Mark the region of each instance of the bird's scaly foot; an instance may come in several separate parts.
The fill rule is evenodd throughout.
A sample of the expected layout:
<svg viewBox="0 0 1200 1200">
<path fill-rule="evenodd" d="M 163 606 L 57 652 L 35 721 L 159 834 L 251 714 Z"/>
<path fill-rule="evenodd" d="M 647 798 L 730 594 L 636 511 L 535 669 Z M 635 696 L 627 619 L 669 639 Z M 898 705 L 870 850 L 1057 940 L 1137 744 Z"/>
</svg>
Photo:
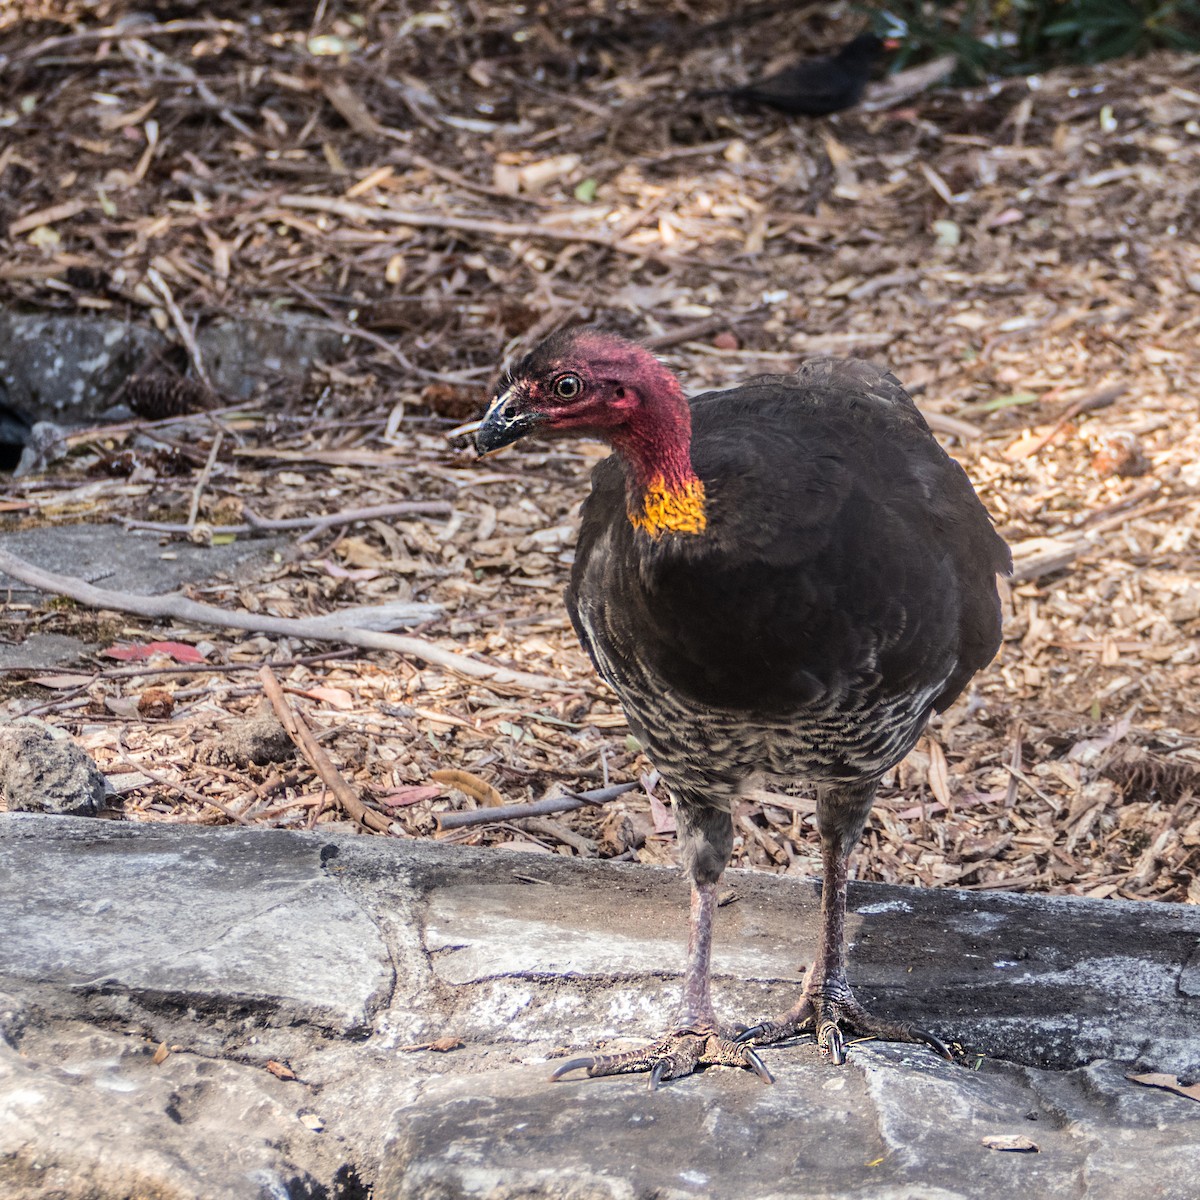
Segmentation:
<svg viewBox="0 0 1200 1200">
<path fill-rule="evenodd" d="M 819 1046 L 826 1050 L 835 1065 L 842 1065 L 847 1057 L 843 1027 L 860 1037 L 887 1041 L 921 1043 L 927 1045 L 946 1060 L 953 1061 L 953 1056 L 947 1046 L 936 1036 L 909 1024 L 875 1017 L 860 1005 L 847 986 L 834 995 L 819 991 L 808 994 L 798 1006 L 778 1022 L 764 1022 L 744 1030 L 736 1036 L 735 1043 L 743 1045 L 766 1045 L 800 1034 L 813 1036 Z"/>
<path fill-rule="evenodd" d="M 699 1066 L 722 1065 L 749 1068 L 765 1082 L 773 1083 L 773 1077 L 752 1047 L 720 1036 L 716 1033 L 681 1030 L 671 1033 L 649 1046 L 617 1054 L 575 1058 L 560 1065 L 551 1076 L 551 1081 L 557 1081 L 573 1070 L 582 1069 L 592 1078 L 623 1073 L 649 1071 L 649 1088 L 655 1091 L 661 1081 L 682 1077 L 693 1073 Z"/>
</svg>

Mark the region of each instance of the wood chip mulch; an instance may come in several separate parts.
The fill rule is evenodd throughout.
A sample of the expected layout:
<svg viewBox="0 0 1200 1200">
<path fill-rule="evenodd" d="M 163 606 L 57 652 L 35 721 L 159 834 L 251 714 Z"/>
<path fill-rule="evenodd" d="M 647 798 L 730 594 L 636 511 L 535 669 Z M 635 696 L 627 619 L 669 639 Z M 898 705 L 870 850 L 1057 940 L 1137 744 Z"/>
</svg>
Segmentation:
<svg viewBox="0 0 1200 1200">
<path fill-rule="evenodd" d="M 791 54 L 843 40 L 848 30 L 821 17 L 708 0 L 514 7 L 495 3 L 328 5 L 209 6 L 168 17 L 104 0 L 86 5 L 17 3 L 0 21 L 0 288 L 7 306 L 151 322 L 176 338 L 188 385 L 143 384 L 176 406 L 149 420 L 75 434 L 69 457 L 5 486 L 0 503 L 10 525 L 124 518 L 181 525 L 206 540 L 245 517 L 310 517 L 398 501 L 447 501 L 451 515 L 372 519 L 293 538 L 261 582 L 194 588 L 196 600 L 284 617 L 405 599 L 441 606 L 414 634 L 466 655 L 567 681 L 557 694 L 488 685 L 390 653 L 312 659 L 329 645 L 136 621 L 55 604 L 4 608 L 3 637 L 84 629 L 115 645 L 170 640 L 199 650 L 200 663 L 91 664 L 80 677 L 10 674 L 1 693 L 3 716 L 34 710 L 73 732 L 117 784 L 126 819 L 326 828 L 349 821 L 329 782 L 277 732 L 259 668 L 269 662 L 283 698 L 386 836 L 425 837 L 543 853 L 673 862 L 672 815 L 616 705 L 574 641 L 560 599 L 588 471 L 603 449 L 576 442 L 521 446 L 481 464 L 443 434 L 474 413 L 502 356 L 568 321 L 589 320 L 659 344 L 695 391 L 833 352 L 888 361 L 970 473 L 1018 558 L 1000 657 L 887 781 L 854 867 L 860 879 L 1200 902 L 1200 521 L 1200 58 L 1172 54 L 913 98 L 905 107 L 807 122 L 689 99 L 692 86 L 743 79 Z M 344 337 L 345 357 L 318 365 L 306 389 L 268 380 L 244 406 L 206 395 L 190 329 L 219 315 L 269 320 L 285 312 Z M 803 789 L 751 794 L 738 809 L 734 865 L 810 874 L 818 861 L 811 803 Z M 438 816 L 641 781 L 634 790 L 572 811 L 440 830 Z"/>
</svg>

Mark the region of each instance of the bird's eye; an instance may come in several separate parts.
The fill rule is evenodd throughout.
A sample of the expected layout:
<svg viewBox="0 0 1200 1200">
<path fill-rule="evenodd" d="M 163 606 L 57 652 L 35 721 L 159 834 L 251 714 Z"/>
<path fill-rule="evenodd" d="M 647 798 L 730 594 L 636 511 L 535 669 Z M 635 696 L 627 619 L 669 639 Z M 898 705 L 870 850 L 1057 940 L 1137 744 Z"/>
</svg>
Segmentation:
<svg viewBox="0 0 1200 1200">
<path fill-rule="evenodd" d="M 556 380 L 554 386 L 555 394 L 561 399 L 570 401 L 578 397 L 583 389 L 583 381 L 575 374 L 565 374 Z"/>
</svg>

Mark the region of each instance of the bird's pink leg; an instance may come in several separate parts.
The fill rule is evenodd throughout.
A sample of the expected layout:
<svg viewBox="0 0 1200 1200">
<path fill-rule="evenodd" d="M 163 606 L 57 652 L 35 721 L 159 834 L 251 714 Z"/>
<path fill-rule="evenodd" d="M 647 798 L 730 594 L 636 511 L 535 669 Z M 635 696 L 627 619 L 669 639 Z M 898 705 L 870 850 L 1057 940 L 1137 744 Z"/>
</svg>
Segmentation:
<svg viewBox="0 0 1200 1200">
<path fill-rule="evenodd" d="M 875 1017 L 859 1004 L 845 976 L 845 925 L 849 850 L 843 837 L 828 834 L 822 838 L 823 876 L 820 926 L 816 956 L 805 977 L 799 1001 L 777 1022 L 765 1022 L 742 1032 L 737 1040 L 744 1043 L 768 1044 L 802 1033 L 814 1034 L 819 1045 L 827 1050 L 833 1063 L 841 1065 L 846 1059 L 843 1025 L 862 1036 L 887 1041 L 922 1042 L 945 1058 L 953 1058 L 944 1043 L 936 1036 L 911 1025 Z"/>
<path fill-rule="evenodd" d="M 774 1080 L 753 1049 L 720 1035 L 711 1000 L 710 968 L 717 885 L 715 881 L 694 883 L 691 896 L 687 958 L 681 1007 L 672 1031 L 663 1038 L 647 1047 L 618 1054 L 577 1058 L 560 1065 L 550 1078 L 557 1080 L 575 1069 L 585 1069 L 589 1077 L 644 1071 L 650 1072 L 650 1088 L 655 1089 L 660 1081 L 690 1074 L 700 1065 L 722 1065 L 748 1067 L 768 1083 Z"/>
<path fill-rule="evenodd" d="M 716 883 L 693 883 L 691 894 L 687 959 L 680 1013 L 675 1024 L 675 1030 L 709 1034 L 717 1032 L 717 1024 L 711 998 L 711 953 L 716 903 Z"/>
</svg>

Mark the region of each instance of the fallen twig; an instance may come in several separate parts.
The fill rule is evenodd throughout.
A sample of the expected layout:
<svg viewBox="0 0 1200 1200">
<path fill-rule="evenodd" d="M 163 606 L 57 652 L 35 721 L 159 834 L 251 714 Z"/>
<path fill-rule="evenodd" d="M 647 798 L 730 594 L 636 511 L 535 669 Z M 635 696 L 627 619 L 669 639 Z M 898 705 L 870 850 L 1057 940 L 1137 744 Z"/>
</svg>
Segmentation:
<svg viewBox="0 0 1200 1200">
<path fill-rule="evenodd" d="M 486 681 L 490 686 L 509 687 L 534 691 L 560 691 L 567 687 L 565 681 L 484 663 L 441 648 L 413 636 L 377 632 L 355 627 L 331 627 L 328 623 L 314 622 L 301 618 L 283 618 L 222 609 L 191 600 L 177 593 L 146 596 L 98 588 L 82 580 L 41 569 L 0 548 L 0 571 L 43 591 L 65 596 L 92 608 L 126 612 L 149 618 L 173 620 L 311 640 L 338 641 L 366 648 L 392 651 L 462 675 Z"/>
<path fill-rule="evenodd" d="M 208 421 L 212 418 L 235 414 L 245 417 L 256 412 L 253 401 L 248 400 L 240 403 L 188 413 L 181 413 L 153 420 L 139 418 L 123 422 L 89 427 L 69 433 L 65 439 L 67 446 L 72 448 L 100 439 L 110 440 L 126 433 L 137 433 L 196 420 Z"/>
<path fill-rule="evenodd" d="M 392 823 L 388 818 L 366 807 L 336 767 L 315 738 L 300 714 L 291 707 L 269 666 L 260 667 L 259 675 L 265 693 L 288 735 L 335 797 L 347 815 L 365 827 L 380 832 L 389 832 Z"/>
<path fill-rule="evenodd" d="M 503 798 L 494 786 L 478 776 L 461 769 L 451 768 L 433 771 L 429 777 L 433 782 L 454 788 L 471 797 L 485 807 L 498 808 L 503 806 Z"/>
<path fill-rule="evenodd" d="M 47 38 L 14 54 L 6 61 L 0 61 L 0 69 L 7 65 L 34 60 L 45 54 L 83 47 L 90 43 L 139 39 L 157 36 L 171 36 L 183 33 L 223 33 L 234 35 L 243 32 L 244 27 L 233 21 L 205 18 L 201 19 L 182 19 L 150 24 L 133 22 L 113 25 Z"/>
<path fill-rule="evenodd" d="M 576 794 L 550 798 L 540 801 L 526 804 L 491 807 L 466 811 L 435 814 L 439 830 L 450 830 L 476 825 L 500 822 L 572 811 L 605 803 L 639 787 L 637 781 Z"/>
<path fill-rule="evenodd" d="M 111 763 L 112 767 L 123 768 L 127 771 L 138 773 L 153 782 L 177 791 L 189 799 L 216 809 L 233 822 L 244 825 L 251 824 L 243 816 L 186 784 L 172 780 L 137 763 L 127 759 L 121 759 Z"/>
<path fill-rule="evenodd" d="M 958 56 L 951 54 L 942 56 L 920 65 L 897 73 L 879 82 L 871 84 L 860 107 L 864 112 L 875 112 L 893 108 L 937 85 L 950 76 L 958 64 Z"/>
<path fill-rule="evenodd" d="M 185 532 L 192 533 L 195 528 L 203 492 L 210 478 L 216 462 L 224 436 L 224 430 L 218 424 L 209 454 L 193 489 Z"/>
<path fill-rule="evenodd" d="M 407 209 L 361 205 L 332 198 L 289 193 L 279 196 L 276 201 L 280 207 L 301 211 L 314 211 L 327 213 L 365 224 L 396 224 L 419 228 L 442 229 L 491 235 L 596 245 L 643 258 L 656 256 L 650 248 L 621 242 L 608 235 L 585 230 L 566 230 L 539 223 L 510 222 L 432 213 L 423 213 Z"/>
<path fill-rule="evenodd" d="M 1098 548 L 1098 542 L 1090 537 L 1078 535 L 1068 538 L 1031 538 L 1012 547 L 1014 566 L 1009 582 L 1013 584 L 1034 581 L 1064 568 L 1088 552 Z"/>
<path fill-rule="evenodd" d="M 1047 432 L 1029 442 L 1018 441 L 1004 450 L 1003 457 L 1009 461 L 1019 461 L 1038 453 L 1055 439 L 1076 416 L 1110 406 L 1128 390 L 1126 384 L 1112 386 L 1092 395 L 1080 399 L 1067 406 Z"/>
<path fill-rule="evenodd" d="M 343 336 L 358 338 L 379 348 L 395 360 L 402 370 L 430 380 L 457 385 L 469 384 L 472 380 L 461 375 L 443 373 L 422 368 L 413 363 L 397 346 L 382 336 L 345 320 L 339 316 L 335 309 L 293 280 L 288 279 L 286 284 L 309 304 L 324 313 L 330 326 Z"/>
<path fill-rule="evenodd" d="M 165 308 L 181 339 L 198 378 L 203 386 L 211 392 L 215 390 L 209 377 L 198 345 L 192 330 L 178 305 L 170 288 L 161 274 L 154 266 L 147 268 L 147 278 L 162 298 Z"/>
<path fill-rule="evenodd" d="M 710 270 L 749 274 L 760 270 L 757 266 L 731 262 L 726 258 L 719 261 L 709 261 L 693 256 L 669 253 L 624 239 L 586 230 L 559 229 L 547 224 L 510 222 L 413 211 L 408 209 L 361 205 L 331 197 L 287 193 L 282 195 L 216 183 L 210 180 L 178 173 L 180 180 L 191 185 L 248 200 L 257 200 L 297 211 L 323 212 L 365 224 L 389 224 L 477 233 L 485 236 L 523 238 L 571 244 L 595 245 L 617 253 L 670 266 L 703 266 Z"/>
<path fill-rule="evenodd" d="M 968 422 L 949 415 L 928 410 L 917 404 L 919 410 L 930 428 L 936 432 L 956 437 L 963 441 L 977 440 L 982 436 L 978 427 Z"/>
<path fill-rule="evenodd" d="M 259 670 L 266 660 L 253 662 L 221 663 L 173 663 L 169 666 L 157 667 L 148 665 L 93 671 L 72 667 L 51 670 L 43 664 L 16 664 L 0 665 L 0 674 L 19 672 L 38 672 L 63 676 L 78 676 L 81 688 L 99 680 L 164 675 L 205 673 L 220 674 Z M 357 654 L 357 647 L 300 657 L 271 660 L 269 665 L 277 669 L 305 666 L 351 658 Z"/>
<path fill-rule="evenodd" d="M 414 502 L 393 503 L 341 511 L 321 516 L 275 519 L 262 517 L 247 507 L 243 509 L 246 524 L 212 526 L 214 533 L 244 536 L 303 529 L 315 532 L 345 524 L 396 516 L 451 516 L 454 507 L 446 501 Z M 125 528 L 172 534 L 188 534 L 192 532 L 191 525 L 140 521 L 121 517 L 121 522 Z"/>
<path fill-rule="evenodd" d="M 690 341 L 736 327 L 739 321 L 747 318 L 732 319 L 725 317 L 709 317 L 652 337 L 641 339 L 643 345 L 648 349 L 658 351 L 665 350 Z"/>
</svg>

